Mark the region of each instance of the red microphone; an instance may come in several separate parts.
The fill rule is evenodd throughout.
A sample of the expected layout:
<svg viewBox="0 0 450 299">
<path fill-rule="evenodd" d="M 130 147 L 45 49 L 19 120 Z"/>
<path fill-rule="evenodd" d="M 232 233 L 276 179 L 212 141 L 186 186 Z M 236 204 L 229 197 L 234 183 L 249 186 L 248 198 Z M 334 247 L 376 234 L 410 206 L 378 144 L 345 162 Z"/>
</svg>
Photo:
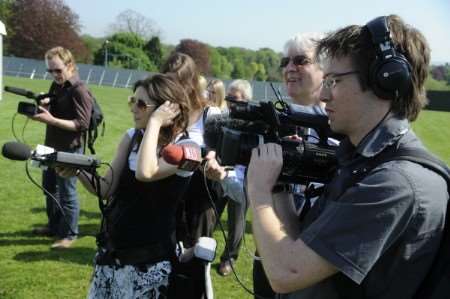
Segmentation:
<svg viewBox="0 0 450 299">
<path fill-rule="evenodd" d="M 168 145 L 161 150 L 161 155 L 166 162 L 173 165 L 178 165 L 178 168 L 184 170 L 189 171 L 193 171 L 198 168 L 202 161 L 201 150 L 200 146 L 196 143 L 190 142 L 178 144 L 172 144 Z"/>
</svg>

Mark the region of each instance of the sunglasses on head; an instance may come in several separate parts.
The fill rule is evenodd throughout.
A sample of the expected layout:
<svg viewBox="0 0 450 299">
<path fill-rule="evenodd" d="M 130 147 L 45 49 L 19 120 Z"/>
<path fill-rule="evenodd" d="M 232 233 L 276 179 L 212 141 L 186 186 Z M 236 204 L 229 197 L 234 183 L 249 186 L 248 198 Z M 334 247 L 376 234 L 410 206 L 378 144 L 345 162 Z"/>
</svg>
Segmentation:
<svg viewBox="0 0 450 299">
<path fill-rule="evenodd" d="M 51 74 L 53 73 L 57 74 L 61 74 L 62 73 L 62 69 L 47 69 L 47 72 Z"/>
<path fill-rule="evenodd" d="M 283 68 L 287 66 L 291 60 L 295 66 L 303 66 L 312 63 L 311 59 L 303 55 L 297 55 L 293 57 L 285 57 L 281 58 L 280 65 L 281 68 Z"/>
<path fill-rule="evenodd" d="M 144 100 L 140 99 L 137 99 L 133 96 L 129 96 L 128 99 L 128 103 L 129 107 L 136 105 L 138 108 L 143 109 L 147 108 L 148 107 L 153 107 L 157 105 L 153 104 L 147 104 Z"/>
</svg>

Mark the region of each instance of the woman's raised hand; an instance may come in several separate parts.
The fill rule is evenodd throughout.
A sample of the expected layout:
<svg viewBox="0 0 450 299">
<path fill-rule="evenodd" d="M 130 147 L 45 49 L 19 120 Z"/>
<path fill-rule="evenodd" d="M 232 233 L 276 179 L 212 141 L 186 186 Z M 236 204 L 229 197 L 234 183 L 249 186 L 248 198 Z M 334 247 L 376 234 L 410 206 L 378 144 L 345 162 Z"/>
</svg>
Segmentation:
<svg viewBox="0 0 450 299">
<path fill-rule="evenodd" d="M 166 101 L 166 102 L 158 107 L 152 114 L 150 118 L 150 119 L 155 120 L 160 122 L 162 127 L 171 125 L 173 123 L 173 119 L 177 116 L 179 115 L 180 111 L 179 104 Z"/>
</svg>

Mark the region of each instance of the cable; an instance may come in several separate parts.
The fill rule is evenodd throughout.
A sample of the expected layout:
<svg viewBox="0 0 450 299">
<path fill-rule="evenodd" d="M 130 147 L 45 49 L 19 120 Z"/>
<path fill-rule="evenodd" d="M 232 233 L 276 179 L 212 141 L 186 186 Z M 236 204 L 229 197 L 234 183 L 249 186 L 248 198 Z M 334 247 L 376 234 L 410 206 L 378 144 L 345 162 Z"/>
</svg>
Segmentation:
<svg viewBox="0 0 450 299">
<path fill-rule="evenodd" d="M 21 141 L 17 136 L 15 130 L 15 125 L 14 127 L 16 116 L 17 118 L 18 113 L 16 112 L 13 116 L 11 123 L 11 127 L 12 133 L 16 141 L 21 142 Z"/>
<path fill-rule="evenodd" d="M 226 236 L 225 231 L 220 220 L 219 215 L 213 200 L 212 197 L 211 193 L 209 189 L 206 176 L 204 174 L 204 180 L 205 188 L 207 192 L 211 207 L 212 207 L 214 212 L 217 219 L 217 222 L 222 233 L 225 243 L 225 249 L 224 249 L 228 257 L 229 260 L 231 258 L 230 257 L 228 245 L 228 240 Z M 234 276 L 236 280 L 242 288 L 250 294 L 260 299 L 272 299 L 260 296 L 256 294 L 246 286 L 242 282 L 237 274 L 236 270 L 234 268 L 233 263 L 230 263 L 231 268 Z M 205 173 L 207 163 L 205 163 L 203 167 L 203 173 Z M 244 220 L 244 224 L 245 226 L 245 222 Z M 244 233 L 245 235 L 245 230 Z"/>
<path fill-rule="evenodd" d="M 22 140 L 23 140 L 22 142 L 26 144 L 27 143 L 25 139 L 25 131 L 26 127 L 29 122 L 29 118 L 27 116 L 25 122 L 25 123 L 22 129 L 22 131 L 21 136 L 22 134 Z"/>
<path fill-rule="evenodd" d="M 72 235 L 76 235 L 76 233 L 71 228 L 63 209 L 59 202 L 54 196 L 54 195 L 37 183 L 32 177 L 29 171 L 28 163 L 25 163 L 25 168 L 27 176 L 31 182 L 44 192 L 44 193 L 52 199 L 61 213 L 63 219 L 69 230 Z"/>
</svg>

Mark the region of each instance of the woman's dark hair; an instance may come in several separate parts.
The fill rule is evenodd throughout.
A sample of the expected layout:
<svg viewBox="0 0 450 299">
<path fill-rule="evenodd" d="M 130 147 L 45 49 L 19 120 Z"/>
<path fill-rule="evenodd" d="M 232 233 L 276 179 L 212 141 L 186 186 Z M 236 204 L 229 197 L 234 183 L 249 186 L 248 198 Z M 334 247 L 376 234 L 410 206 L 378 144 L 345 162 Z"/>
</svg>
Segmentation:
<svg viewBox="0 0 450 299">
<path fill-rule="evenodd" d="M 134 84 L 133 91 L 140 87 L 145 89 L 150 99 L 154 101 L 157 105 L 155 109 L 167 101 L 178 104 L 180 109 L 180 113 L 173 121 L 172 125 L 161 128 L 158 142 L 160 146 L 164 146 L 172 142 L 177 135 L 186 130 L 189 119 L 189 115 L 191 108 L 189 98 L 185 90 L 174 76 L 170 74 L 158 74 L 138 81 Z"/>
</svg>

